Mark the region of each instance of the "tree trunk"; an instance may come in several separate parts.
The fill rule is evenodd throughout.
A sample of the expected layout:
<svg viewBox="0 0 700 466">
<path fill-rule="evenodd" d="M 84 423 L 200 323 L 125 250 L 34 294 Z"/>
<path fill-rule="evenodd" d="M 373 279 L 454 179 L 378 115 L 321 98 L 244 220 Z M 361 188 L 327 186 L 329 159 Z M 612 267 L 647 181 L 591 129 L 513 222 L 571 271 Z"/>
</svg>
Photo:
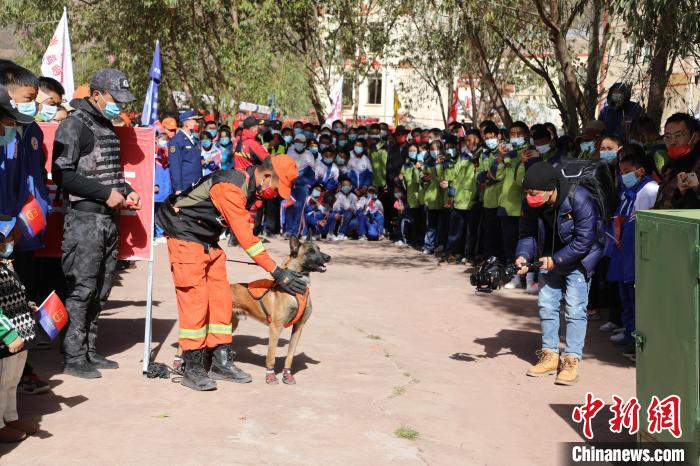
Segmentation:
<svg viewBox="0 0 700 466">
<path fill-rule="evenodd" d="M 673 67 L 674 60 L 669 60 L 672 49 L 672 43 L 668 36 L 668 31 L 673 31 L 675 26 L 673 23 L 675 8 L 665 8 L 659 20 L 659 26 L 657 29 L 660 33 L 656 38 L 649 70 L 650 79 L 646 114 L 655 121 L 660 124 L 665 106 L 665 92 Z"/>
<path fill-rule="evenodd" d="M 478 65 L 481 72 L 481 78 L 487 91 L 496 111 L 499 115 L 503 123 L 506 127 L 510 127 L 513 122 L 512 118 L 503 100 L 491 69 L 488 63 L 488 58 L 478 35 L 478 32 L 471 28 L 467 28 L 467 34 L 471 44 L 474 49 Z"/>
<path fill-rule="evenodd" d="M 313 107 L 317 115 L 318 123 L 322 125 L 325 121 L 326 117 L 325 110 L 326 112 L 326 106 L 322 102 L 313 76 L 309 75 L 307 78 L 309 87 L 309 96 Z"/>
<path fill-rule="evenodd" d="M 598 95 L 598 79 L 602 56 L 601 55 L 601 14 L 604 6 L 602 0 L 592 0 L 592 11 L 593 15 L 589 27 L 588 60 L 586 70 L 586 79 L 584 85 L 584 98 L 587 111 L 585 115 L 581 115 L 582 124 L 585 125 L 588 121 L 595 118 L 595 111 Z"/>
<path fill-rule="evenodd" d="M 469 83 L 470 87 L 471 107 L 470 105 L 471 111 L 472 125 L 477 125 L 478 119 L 478 110 L 477 105 L 476 90 L 474 86 L 474 78 L 473 74 L 469 73 Z"/>
<path fill-rule="evenodd" d="M 353 123 L 357 124 L 358 120 L 359 106 L 359 90 L 360 85 L 359 78 L 359 74 L 356 66 L 353 70 Z"/>
</svg>

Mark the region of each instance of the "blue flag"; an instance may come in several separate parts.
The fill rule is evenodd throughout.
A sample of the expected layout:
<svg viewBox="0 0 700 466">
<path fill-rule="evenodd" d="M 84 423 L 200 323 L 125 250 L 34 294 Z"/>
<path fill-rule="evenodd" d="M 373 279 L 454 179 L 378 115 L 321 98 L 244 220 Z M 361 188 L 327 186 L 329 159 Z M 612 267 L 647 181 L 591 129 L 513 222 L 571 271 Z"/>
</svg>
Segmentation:
<svg viewBox="0 0 700 466">
<path fill-rule="evenodd" d="M 156 41 L 155 49 L 149 73 L 150 80 L 144 103 L 141 120 L 141 124 L 144 126 L 152 126 L 158 118 L 158 90 L 161 79 L 161 62 L 159 41 Z"/>
</svg>

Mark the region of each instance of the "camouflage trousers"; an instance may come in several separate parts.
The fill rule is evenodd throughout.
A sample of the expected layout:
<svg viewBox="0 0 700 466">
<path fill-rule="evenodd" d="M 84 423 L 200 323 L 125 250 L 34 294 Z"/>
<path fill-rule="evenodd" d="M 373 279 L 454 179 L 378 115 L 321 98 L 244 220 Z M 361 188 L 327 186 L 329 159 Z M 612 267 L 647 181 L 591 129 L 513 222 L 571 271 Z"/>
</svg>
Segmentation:
<svg viewBox="0 0 700 466">
<path fill-rule="evenodd" d="M 78 211 L 70 209 L 66 215 L 64 223 L 64 237 L 62 245 L 62 267 L 66 281 L 66 307 L 70 319 L 63 340 L 62 349 L 66 363 L 75 362 L 86 359 L 87 354 L 95 354 L 98 325 L 98 317 L 110 294 L 114 272 L 116 267 L 118 250 L 118 224 L 114 216 Z"/>
</svg>

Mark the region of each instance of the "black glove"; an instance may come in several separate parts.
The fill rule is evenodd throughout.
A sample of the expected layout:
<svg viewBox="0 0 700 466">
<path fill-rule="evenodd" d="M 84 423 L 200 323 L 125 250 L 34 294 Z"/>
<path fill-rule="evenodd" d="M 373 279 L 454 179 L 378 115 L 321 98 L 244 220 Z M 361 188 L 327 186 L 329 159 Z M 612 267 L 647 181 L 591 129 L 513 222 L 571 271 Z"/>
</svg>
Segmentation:
<svg viewBox="0 0 700 466">
<path fill-rule="evenodd" d="M 278 286 L 288 293 L 293 295 L 298 294 L 303 294 L 307 288 L 307 284 L 302 274 L 291 271 L 288 269 L 283 269 L 278 266 L 271 274 Z"/>
</svg>

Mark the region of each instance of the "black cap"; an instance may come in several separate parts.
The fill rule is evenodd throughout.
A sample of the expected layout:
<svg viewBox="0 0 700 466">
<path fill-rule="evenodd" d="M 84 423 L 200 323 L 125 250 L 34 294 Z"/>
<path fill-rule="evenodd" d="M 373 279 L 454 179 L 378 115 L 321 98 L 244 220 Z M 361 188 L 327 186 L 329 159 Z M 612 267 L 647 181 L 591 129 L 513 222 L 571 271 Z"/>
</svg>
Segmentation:
<svg viewBox="0 0 700 466">
<path fill-rule="evenodd" d="M 108 91 L 115 100 L 120 103 L 127 103 L 135 100 L 134 96 L 130 91 L 129 83 L 125 75 L 120 70 L 108 68 L 99 70 L 93 75 L 90 84 L 91 91 L 95 90 L 102 91 Z"/>
<path fill-rule="evenodd" d="M 12 100 L 9 95 L 7 89 L 4 85 L 0 85 L 0 109 L 9 116 L 16 121 L 21 124 L 27 124 L 33 122 L 35 118 L 21 113 L 16 109 L 16 105 Z"/>
<path fill-rule="evenodd" d="M 282 128 L 282 122 L 279 120 L 271 120 L 270 123 L 270 128 L 274 130 L 281 130 Z"/>
<path fill-rule="evenodd" d="M 556 189 L 559 175 L 558 171 L 550 163 L 543 161 L 535 164 L 528 168 L 523 179 L 523 189 L 529 189 L 545 191 L 551 191 Z"/>
<path fill-rule="evenodd" d="M 259 120 L 252 116 L 249 116 L 244 119 L 243 124 L 243 128 L 250 128 L 258 125 L 259 124 Z"/>
</svg>

